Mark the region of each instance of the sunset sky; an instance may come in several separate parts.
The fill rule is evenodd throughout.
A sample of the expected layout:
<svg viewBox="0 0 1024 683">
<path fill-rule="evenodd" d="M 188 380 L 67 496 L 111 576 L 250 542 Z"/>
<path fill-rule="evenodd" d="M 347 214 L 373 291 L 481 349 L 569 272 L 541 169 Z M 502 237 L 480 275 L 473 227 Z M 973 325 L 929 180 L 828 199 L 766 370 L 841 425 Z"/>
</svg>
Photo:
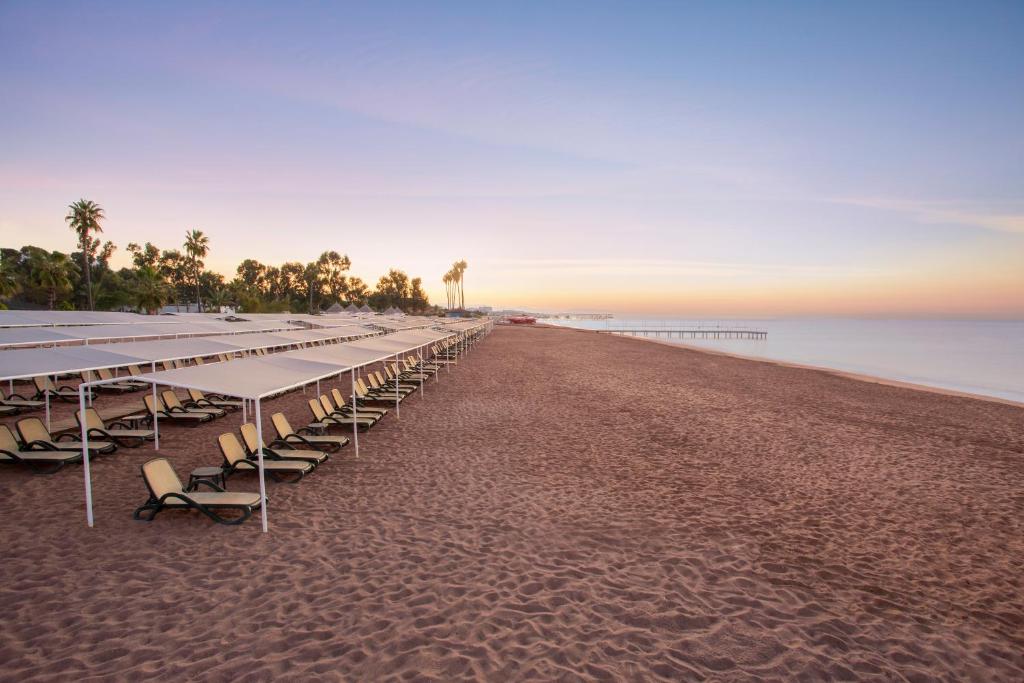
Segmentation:
<svg viewBox="0 0 1024 683">
<path fill-rule="evenodd" d="M 466 304 L 710 317 L 802 314 L 1024 317 L 1024 2 L 709 2 L 399 3 L 224 3 L 215 8 L 187 3 L 5 3 L 0 4 L 0 246 L 74 250 L 74 236 L 62 221 L 67 204 L 82 197 L 100 202 L 108 214 L 104 236 L 120 246 L 114 264 L 125 265 L 129 240 L 179 248 L 187 229 L 200 228 L 212 239 L 208 265 L 231 278 L 240 259 L 310 261 L 326 248 L 349 254 L 355 273 L 371 284 L 390 266 L 423 277 L 433 301 L 444 301 L 440 278 L 454 260 L 467 259 Z"/>
</svg>

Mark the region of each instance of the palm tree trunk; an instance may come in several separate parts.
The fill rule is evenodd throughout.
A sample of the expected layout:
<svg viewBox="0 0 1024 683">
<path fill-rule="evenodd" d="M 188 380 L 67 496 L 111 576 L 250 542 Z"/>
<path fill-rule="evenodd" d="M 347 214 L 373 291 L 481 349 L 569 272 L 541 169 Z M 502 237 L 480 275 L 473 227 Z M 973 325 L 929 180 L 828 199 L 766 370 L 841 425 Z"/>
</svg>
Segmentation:
<svg viewBox="0 0 1024 683">
<path fill-rule="evenodd" d="M 460 303 L 460 307 L 465 311 L 464 287 L 464 275 L 460 275 L 460 282 L 459 280 L 461 298 Z"/>
<path fill-rule="evenodd" d="M 94 310 L 91 283 L 91 276 L 89 260 L 88 249 L 83 248 L 83 260 L 85 281 L 87 297 L 87 304 L 90 311 Z M 52 301 L 50 307 L 52 310 L 53 306 Z"/>
<path fill-rule="evenodd" d="M 198 265 L 197 263 L 195 271 L 196 287 L 196 292 L 197 312 L 201 312 L 200 286 L 200 282 Z"/>
</svg>

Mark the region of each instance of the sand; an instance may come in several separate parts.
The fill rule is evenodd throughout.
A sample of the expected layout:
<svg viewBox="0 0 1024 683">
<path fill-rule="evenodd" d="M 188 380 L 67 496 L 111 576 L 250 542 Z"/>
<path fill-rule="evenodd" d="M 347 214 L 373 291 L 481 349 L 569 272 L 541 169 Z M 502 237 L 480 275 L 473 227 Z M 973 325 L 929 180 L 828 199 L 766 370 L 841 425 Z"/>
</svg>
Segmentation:
<svg viewBox="0 0 1024 683">
<path fill-rule="evenodd" d="M 145 496 L 137 468 L 153 451 L 126 451 L 94 464 L 97 527 L 86 528 L 80 465 L 47 478 L 0 470 L 0 603 L 0 679 L 9 680 L 121 679 L 288 680 L 960 680 L 1024 680 L 1024 409 L 1008 405 L 863 382 L 830 374 L 565 329 L 499 328 L 451 372 L 365 436 L 358 461 L 348 449 L 298 485 L 270 483 L 270 534 L 255 519 L 240 527 L 220 527 L 191 512 L 166 512 L 149 525 L 130 518 Z M 233 416 L 203 428 L 167 428 L 162 450 L 184 477 L 192 467 L 219 462 L 214 437 L 239 423 Z M 299 423 L 307 417 L 300 392 L 270 403 Z M 233 490 L 255 490 L 255 477 L 233 478 Z"/>
</svg>

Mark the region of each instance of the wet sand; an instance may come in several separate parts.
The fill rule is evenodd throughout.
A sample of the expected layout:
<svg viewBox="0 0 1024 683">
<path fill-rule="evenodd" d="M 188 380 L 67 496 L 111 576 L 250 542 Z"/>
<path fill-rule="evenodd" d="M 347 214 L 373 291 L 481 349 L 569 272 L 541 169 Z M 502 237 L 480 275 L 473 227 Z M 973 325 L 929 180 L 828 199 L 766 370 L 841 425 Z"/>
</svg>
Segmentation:
<svg viewBox="0 0 1024 683">
<path fill-rule="evenodd" d="M 271 534 L 262 535 L 257 518 L 240 527 L 220 527 L 193 513 L 167 511 L 150 524 L 131 520 L 131 511 L 146 498 L 137 469 L 154 451 L 129 449 L 94 463 L 97 527 L 85 527 L 81 465 L 48 477 L 0 470 L 0 602 L 0 678 L 5 680 L 136 679 L 273 680 L 895 680 L 1022 680 L 1024 672 L 1024 408 L 865 382 L 833 374 L 564 329 L 499 328 L 452 371 L 361 438 L 360 459 L 348 448 L 298 485 L 269 483 Z M 191 468 L 220 462 L 215 435 L 238 426 L 237 414 L 205 427 L 162 429 L 162 450 L 183 478 Z M 267 403 L 304 425 L 308 410 L 300 392 Z M 230 481 L 231 490 L 256 490 L 256 477 L 241 474 Z"/>
</svg>

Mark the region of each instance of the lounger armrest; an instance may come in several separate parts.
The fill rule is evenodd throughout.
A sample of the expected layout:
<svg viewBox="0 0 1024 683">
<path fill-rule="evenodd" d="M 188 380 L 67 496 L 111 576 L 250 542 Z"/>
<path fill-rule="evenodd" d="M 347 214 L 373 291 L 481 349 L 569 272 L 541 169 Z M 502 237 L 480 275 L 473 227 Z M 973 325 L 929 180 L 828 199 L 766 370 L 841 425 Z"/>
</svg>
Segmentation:
<svg viewBox="0 0 1024 683">
<path fill-rule="evenodd" d="M 7 399 L 14 399 L 24 401 L 31 400 L 35 399 L 30 399 L 18 393 L 11 393 L 7 395 Z"/>
<path fill-rule="evenodd" d="M 179 406 L 169 406 L 166 408 L 166 412 L 177 413 L 185 413 L 190 412 L 183 407 Z"/>
<path fill-rule="evenodd" d="M 77 436 L 76 434 L 66 432 L 57 435 L 52 439 L 55 441 L 72 441 L 76 440 Z"/>
<path fill-rule="evenodd" d="M 94 437 L 105 438 L 109 438 L 109 432 L 103 429 L 97 428 L 89 428 L 87 431 L 87 436 L 91 438 Z"/>
<path fill-rule="evenodd" d="M 57 451 L 58 449 L 50 443 L 42 441 L 35 440 L 26 443 L 24 447 L 28 450 L 34 450 Z"/>
<path fill-rule="evenodd" d="M 109 423 L 108 427 L 115 427 L 123 429 L 131 429 L 131 425 L 127 423 L 119 420 Z"/>
<path fill-rule="evenodd" d="M 226 489 L 211 481 L 210 480 L 201 478 L 194 481 L 193 486 L 191 490 L 195 490 L 201 485 L 205 485 L 211 489 L 217 492 L 225 492 Z"/>
<path fill-rule="evenodd" d="M 281 447 L 287 449 L 295 449 L 294 445 L 285 440 L 281 439 L 276 439 L 269 444 L 269 447 L 264 448 L 264 455 L 272 448 Z"/>
<path fill-rule="evenodd" d="M 313 444 L 298 433 L 297 432 L 289 435 L 288 440 L 293 438 L 297 440 L 311 449 L 315 449 L 314 448 Z"/>
</svg>

